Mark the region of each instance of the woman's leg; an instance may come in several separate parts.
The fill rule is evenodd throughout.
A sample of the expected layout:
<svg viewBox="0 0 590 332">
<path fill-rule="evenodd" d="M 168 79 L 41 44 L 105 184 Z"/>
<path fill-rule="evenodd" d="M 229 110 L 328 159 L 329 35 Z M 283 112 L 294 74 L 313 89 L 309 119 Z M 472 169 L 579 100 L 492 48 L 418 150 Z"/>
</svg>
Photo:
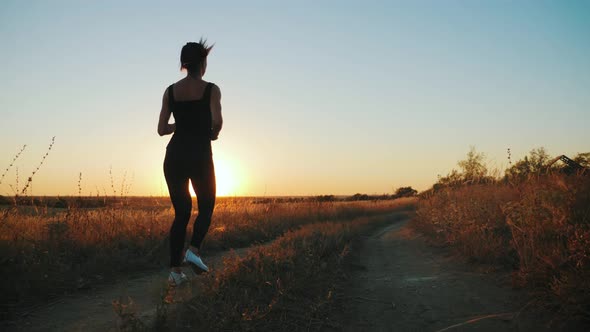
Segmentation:
<svg viewBox="0 0 590 332">
<path fill-rule="evenodd" d="M 192 203 L 188 185 L 189 178 L 182 172 L 183 168 L 181 164 L 175 163 L 171 158 L 167 158 L 164 163 L 164 171 L 169 193 L 175 212 L 175 217 L 170 230 L 170 267 L 180 267 L 182 258 L 182 253 L 184 246 L 186 235 L 186 228 L 190 218 L 191 213 Z"/>
<path fill-rule="evenodd" d="M 198 215 L 195 220 L 193 229 L 193 233 L 191 241 L 191 246 L 200 249 L 201 244 L 210 226 L 216 198 L 216 183 L 214 167 L 212 159 L 207 159 L 200 162 L 195 175 L 190 177 L 194 190 L 197 196 L 198 208 Z"/>
</svg>

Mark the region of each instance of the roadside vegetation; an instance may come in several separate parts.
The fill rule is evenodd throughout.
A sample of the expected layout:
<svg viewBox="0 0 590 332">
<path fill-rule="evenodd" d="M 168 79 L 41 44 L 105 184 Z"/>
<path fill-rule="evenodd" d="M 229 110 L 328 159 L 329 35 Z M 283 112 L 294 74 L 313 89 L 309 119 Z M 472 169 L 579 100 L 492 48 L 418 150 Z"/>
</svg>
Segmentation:
<svg viewBox="0 0 590 332">
<path fill-rule="evenodd" d="M 465 160 L 459 162 L 460 170 L 454 170 L 442 178 L 430 189 L 421 194 L 417 207 L 417 215 L 412 224 L 418 230 L 428 235 L 438 243 L 452 248 L 469 259 L 512 271 L 514 286 L 529 288 L 536 296 L 537 304 L 569 317 L 590 320 L 590 186 L 589 153 L 578 154 L 573 158 L 581 168 L 567 164 L 551 163 L 553 159 L 542 148 L 533 150 L 523 159 L 513 163 L 509 152 L 509 167 L 504 173 L 487 170 L 484 155 L 472 149 Z"/>
</svg>

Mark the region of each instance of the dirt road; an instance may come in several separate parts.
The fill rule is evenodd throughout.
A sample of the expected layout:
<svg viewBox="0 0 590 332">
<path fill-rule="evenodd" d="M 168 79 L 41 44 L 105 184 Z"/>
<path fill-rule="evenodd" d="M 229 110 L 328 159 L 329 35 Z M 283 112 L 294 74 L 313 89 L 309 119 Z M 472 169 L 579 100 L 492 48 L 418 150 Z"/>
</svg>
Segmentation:
<svg viewBox="0 0 590 332">
<path fill-rule="evenodd" d="M 564 327 L 546 327 L 547 319 L 543 321 L 529 312 L 520 310 L 529 302 L 526 292 L 511 289 L 508 276 L 504 274 L 479 272 L 439 249 L 428 245 L 423 238 L 409 228 L 406 220 L 394 224 L 364 239 L 362 246 L 354 254 L 351 266 L 352 279 L 346 289 L 345 296 L 346 301 L 343 319 L 345 331 L 545 331 L 568 330 Z"/>
<path fill-rule="evenodd" d="M 174 294 L 168 291 L 167 283 L 168 269 L 155 273 L 146 274 L 144 277 L 125 280 L 112 285 L 106 285 L 72 296 L 61 299 L 29 314 L 19 321 L 11 322 L 4 326 L 0 326 L 0 330 L 11 331 L 118 331 L 121 320 L 119 315 L 115 313 L 113 302 L 118 300 L 125 305 L 129 305 L 124 312 L 133 312 L 139 320 L 148 326 L 155 319 L 157 306 L 162 303 L 164 297 L 168 296 L 175 306 L 196 295 L 196 291 L 200 285 L 200 278 L 188 267 L 183 269 L 187 275 L 192 278 L 192 284 L 181 286 Z M 222 260 L 225 255 L 230 255 L 229 250 L 207 257 L 206 261 L 212 270 L 222 265 Z M 246 253 L 247 247 L 230 252 L 239 255 Z M 131 305 L 129 299 L 133 300 Z"/>
</svg>

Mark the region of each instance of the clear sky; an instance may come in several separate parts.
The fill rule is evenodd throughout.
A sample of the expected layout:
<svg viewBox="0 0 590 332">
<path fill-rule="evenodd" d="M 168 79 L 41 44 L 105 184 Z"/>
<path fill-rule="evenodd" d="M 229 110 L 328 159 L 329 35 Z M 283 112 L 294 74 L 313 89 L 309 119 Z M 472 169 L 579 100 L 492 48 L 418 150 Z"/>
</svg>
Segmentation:
<svg viewBox="0 0 590 332">
<path fill-rule="evenodd" d="M 77 194 L 78 176 L 81 171 L 83 194 L 111 193 L 109 170 L 112 166 L 114 184 L 118 191 L 124 175 L 133 195 L 167 195 L 161 164 L 169 137 L 158 137 L 156 127 L 164 88 L 184 76 L 179 69 L 180 47 L 203 36 L 215 43 L 204 78 L 221 86 L 225 126 L 213 148 L 223 194 L 246 195 L 292 195 L 389 193 L 401 185 L 424 189 L 436 181 L 437 174 L 447 174 L 473 145 L 487 155 L 492 168 L 506 165 L 506 148 L 510 147 L 516 160 L 533 148 L 543 146 L 553 155 L 590 151 L 590 1 L 182 1 L 2 1 L 0 8 L 0 166 L 1 172 L 24 143 L 28 147 L 0 185 L 0 194 L 11 194 L 18 169 L 21 186 L 43 156 L 52 136 L 57 136 L 54 148 L 33 181 L 33 195 Z"/>
</svg>

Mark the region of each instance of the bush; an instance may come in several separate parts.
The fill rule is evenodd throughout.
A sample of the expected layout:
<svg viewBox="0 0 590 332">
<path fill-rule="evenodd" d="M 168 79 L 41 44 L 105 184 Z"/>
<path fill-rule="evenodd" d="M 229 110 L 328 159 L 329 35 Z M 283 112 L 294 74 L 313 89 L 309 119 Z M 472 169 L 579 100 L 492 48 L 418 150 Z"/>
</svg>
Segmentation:
<svg viewBox="0 0 590 332">
<path fill-rule="evenodd" d="M 498 183 L 456 187 L 449 187 L 422 197 L 418 204 L 417 217 L 413 222 L 413 226 L 440 242 L 450 246 L 471 259 L 513 269 L 515 285 L 531 287 L 540 295 L 544 303 L 554 305 L 563 312 L 590 318 L 590 177 L 579 175 L 552 174 L 514 185 Z"/>
<path fill-rule="evenodd" d="M 410 186 L 411 187 L 402 187 L 398 188 L 395 192 L 394 197 L 398 198 L 405 197 L 412 197 L 416 195 L 417 195 L 418 192 Z"/>
</svg>

